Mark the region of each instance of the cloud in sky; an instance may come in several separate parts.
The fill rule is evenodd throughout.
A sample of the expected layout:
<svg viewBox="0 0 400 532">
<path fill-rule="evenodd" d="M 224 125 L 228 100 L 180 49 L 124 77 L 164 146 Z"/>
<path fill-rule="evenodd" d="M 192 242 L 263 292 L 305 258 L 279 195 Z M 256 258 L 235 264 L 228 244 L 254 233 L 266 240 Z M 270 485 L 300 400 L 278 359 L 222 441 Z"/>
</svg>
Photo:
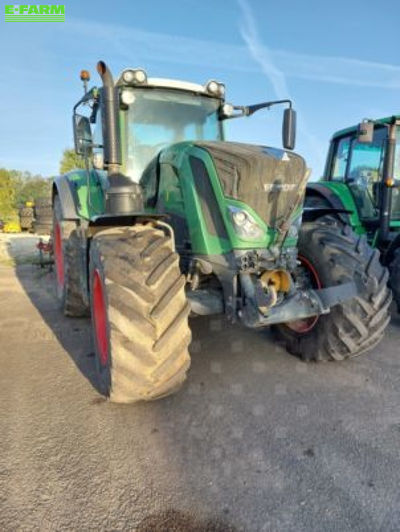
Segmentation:
<svg viewBox="0 0 400 532">
<path fill-rule="evenodd" d="M 62 31 L 74 32 L 88 38 L 89 34 L 109 42 L 111 47 L 131 64 L 132 58 L 132 50 L 135 50 L 135 60 L 143 64 L 157 60 L 161 62 L 198 66 L 247 72 L 258 72 L 257 65 L 249 63 L 248 48 L 243 46 L 147 31 L 136 28 L 93 22 L 89 22 L 77 19 L 71 19 Z M 338 84 L 400 90 L 400 66 L 351 58 L 305 54 L 289 51 L 273 49 L 263 49 L 264 61 L 267 57 L 271 65 L 279 65 L 279 71 L 276 76 L 275 83 L 284 83 L 280 73 L 287 77 Z M 244 2 L 239 2 L 244 13 L 247 5 L 246 23 L 247 31 L 255 29 L 249 19 L 249 6 Z"/>
<path fill-rule="evenodd" d="M 237 0 L 242 11 L 243 17 L 243 23 L 240 28 L 241 34 L 249 52 L 271 84 L 275 93 L 275 98 L 280 99 L 291 98 L 286 76 L 276 65 L 270 50 L 260 38 L 252 11 L 247 0 Z M 299 121 L 299 130 L 301 134 L 306 140 L 310 148 L 314 153 L 318 166 L 322 167 L 324 156 L 324 146 L 310 130 L 303 115 Z"/>
<path fill-rule="evenodd" d="M 126 25 L 69 17 L 68 23 L 59 25 L 24 25 L 23 30 L 25 39 L 21 39 L 21 29 L 13 25 L 5 25 L 0 36 L 6 49 L 12 50 L 12 54 L 6 54 L 0 72 L 0 110 L 6 134 L 0 147 L 0 164 L 29 169 L 47 174 L 57 171 L 59 157 L 63 149 L 72 143 L 69 113 L 70 107 L 80 93 L 75 74 L 81 67 L 92 67 L 101 56 L 111 64 L 114 72 L 126 66 L 141 66 L 168 76 L 177 70 L 182 77 L 199 75 L 220 78 L 229 77 L 237 82 L 236 94 L 241 92 L 240 80 L 263 74 L 260 61 L 269 67 L 265 73 L 275 92 L 281 95 L 296 94 L 296 101 L 302 101 L 299 95 L 304 88 L 298 80 L 310 80 L 309 95 L 304 96 L 303 102 L 323 93 L 322 83 L 327 83 L 330 94 L 347 86 L 358 102 L 359 87 L 374 88 L 386 91 L 385 96 L 358 105 L 349 119 L 353 122 L 364 116 L 360 108 L 365 105 L 367 116 L 383 116 L 390 113 L 400 86 L 400 66 L 360 60 L 354 58 L 301 54 L 296 51 L 268 48 L 269 34 L 259 31 L 249 10 L 247 18 L 241 17 L 243 35 L 248 38 L 231 43 L 177 35 L 131 27 L 127 19 Z M 319 106 L 310 106 L 307 117 L 314 128 L 307 127 L 303 116 L 299 115 L 299 125 L 302 130 L 297 147 L 315 169 L 315 177 L 321 170 L 320 160 L 332 129 L 342 127 L 338 117 L 348 118 L 346 114 L 335 113 L 334 125 L 329 121 L 319 121 Z M 256 142 L 279 142 L 278 121 L 272 114 L 269 124 L 275 124 L 267 130 L 260 118 L 259 126 L 252 127 L 244 125 L 233 133 L 241 140 Z M 317 139 L 307 138 L 307 131 L 317 131 Z M 32 44 L 32 60 L 27 53 L 27 42 Z M 30 87 L 28 100 L 26 91 L 27 79 Z M 256 41 L 248 39 L 252 34 Z M 257 116 L 252 124 L 257 124 Z M 259 46 L 254 49 L 254 42 Z"/>
<path fill-rule="evenodd" d="M 268 78 L 274 90 L 277 99 L 291 98 L 290 96 L 285 74 L 275 64 L 271 51 L 261 42 L 254 18 L 250 7 L 246 0 L 237 0 L 242 11 L 244 23 L 241 24 L 240 31 L 243 39 L 251 56 L 260 67 L 262 71 Z"/>
</svg>

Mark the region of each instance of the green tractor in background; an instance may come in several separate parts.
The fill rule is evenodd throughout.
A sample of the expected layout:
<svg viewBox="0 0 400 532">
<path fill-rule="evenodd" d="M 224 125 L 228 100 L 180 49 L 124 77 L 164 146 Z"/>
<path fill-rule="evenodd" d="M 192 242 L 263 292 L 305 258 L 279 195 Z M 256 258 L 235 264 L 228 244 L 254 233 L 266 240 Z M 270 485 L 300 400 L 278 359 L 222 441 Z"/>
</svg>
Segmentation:
<svg viewBox="0 0 400 532">
<path fill-rule="evenodd" d="M 368 350 L 379 342 L 388 323 L 391 294 L 387 287 L 388 274 L 363 236 L 356 235 L 349 226 L 339 227 L 322 213 L 320 219 L 313 209 L 302 212 L 308 173 L 304 160 L 293 152 L 296 114 L 288 100 L 236 107 L 225 102 L 223 84 L 213 80 L 203 85 L 174 80 L 149 78 L 143 69 L 125 69 L 116 83 L 104 61 L 96 66 L 103 86 L 87 90 L 88 72 L 81 72 L 86 92 L 73 108 L 75 150 L 86 159 L 86 170 L 75 170 L 55 179 L 53 191 L 54 220 L 53 229 L 57 295 L 66 316 L 91 315 L 96 363 L 102 392 L 115 402 L 132 402 L 160 398 L 180 388 L 190 364 L 188 347 L 192 338 L 187 318 L 202 315 L 221 315 L 252 328 L 272 326 L 279 341 L 292 353 L 306 360 L 342 360 Z M 286 105 L 283 122 L 283 149 L 226 142 L 224 138 L 224 121 L 248 115 L 276 104 Z"/>
<path fill-rule="evenodd" d="M 400 116 L 393 116 L 377 120 L 366 120 L 355 126 L 336 132 L 333 136 L 327 158 L 324 176 L 318 183 L 309 183 L 307 187 L 306 206 L 322 213 L 321 209 L 335 209 L 338 222 L 346 225 L 350 225 L 355 233 L 366 236 L 370 245 L 380 251 L 382 264 L 388 267 L 390 272 L 390 283 L 399 312 L 400 310 Z"/>
</svg>

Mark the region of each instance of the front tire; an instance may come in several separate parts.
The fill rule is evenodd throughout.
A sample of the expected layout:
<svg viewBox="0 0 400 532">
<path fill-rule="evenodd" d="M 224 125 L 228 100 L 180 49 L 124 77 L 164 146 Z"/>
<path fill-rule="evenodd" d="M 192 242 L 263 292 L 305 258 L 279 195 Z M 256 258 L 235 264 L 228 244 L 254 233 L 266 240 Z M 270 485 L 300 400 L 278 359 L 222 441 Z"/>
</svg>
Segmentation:
<svg viewBox="0 0 400 532">
<path fill-rule="evenodd" d="M 332 307 L 330 313 L 311 320 L 302 320 L 276 326 L 275 332 L 288 351 L 306 361 L 318 361 L 341 360 L 361 354 L 371 349 L 379 343 L 390 320 L 389 308 L 392 298 L 391 293 L 387 286 L 388 272 L 380 263 L 378 251 L 371 248 L 364 237 L 355 235 L 349 226 L 344 226 L 328 221 L 303 224 L 299 239 L 299 256 L 303 261 L 303 266 L 309 270 L 308 277 L 312 282 L 311 287 L 316 288 L 333 286 L 351 281 L 357 276 L 361 276 L 363 289 L 356 297 L 346 302 Z"/>
<path fill-rule="evenodd" d="M 179 256 L 174 252 L 172 238 L 162 230 L 149 224 L 115 228 L 102 231 L 93 237 L 90 250 L 90 296 L 95 354 L 101 390 L 113 402 L 127 403 L 161 398 L 176 391 L 184 381 L 190 364 L 188 349 L 191 337 L 188 321 L 190 309 L 184 290 L 185 281 L 179 269 Z"/>
</svg>

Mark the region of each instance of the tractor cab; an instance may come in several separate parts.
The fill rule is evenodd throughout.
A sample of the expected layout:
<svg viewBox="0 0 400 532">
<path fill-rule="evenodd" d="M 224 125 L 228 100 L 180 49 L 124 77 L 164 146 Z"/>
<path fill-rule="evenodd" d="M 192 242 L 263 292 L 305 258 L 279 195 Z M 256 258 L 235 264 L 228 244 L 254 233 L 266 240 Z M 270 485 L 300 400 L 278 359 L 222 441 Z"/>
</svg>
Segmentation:
<svg viewBox="0 0 400 532">
<path fill-rule="evenodd" d="M 141 69 L 125 69 L 115 83 L 105 64 L 99 61 L 98 70 L 104 85 L 99 89 L 95 87 L 88 91 L 87 84 L 90 78 L 88 71 L 81 71 L 81 78 L 84 83 L 85 93 L 73 108 L 75 150 L 85 158 L 92 158 L 94 169 L 112 171 L 116 169 L 135 183 L 139 183 L 144 171 L 149 164 L 165 147 L 185 141 L 224 141 L 224 120 L 252 115 L 256 111 L 280 104 L 286 105 L 283 123 L 282 136 L 284 148 L 293 150 L 295 141 L 296 117 L 290 100 L 271 101 L 248 106 L 235 106 L 225 102 L 225 84 L 215 80 L 209 80 L 204 85 L 180 80 L 147 77 L 147 73 Z"/>
<path fill-rule="evenodd" d="M 155 78 L 148 78 L 143 70 L 124 70 L 116 84 L 120 88 L 121 114 L 121 127 L 122 151 L 125 156 L 124 167 L 125 172 L 134 182 L 139 182 L 144 170 L 162 149 L 170 145 L 189 140 L 219 141 L 224 140 L 223 123 L 221 119 L 224 102 L 225 87 L 221 82 L 210 81 L 203 86 L 198 84 L 175 80 Z"/>
<path fill-rule="evenodd" d="M 88 71 L 82 71 L 81 77 L 85 85 L 85 96 L 74 106 L 74 134 L 76 151 L 85 157 L 91 154 L 94 168 L 98 170 L 107 170 L 110 164 L 117 163 L 121 172 L 135 183 L 139 183 L 144 170 L 164 147 L 187 140 L 212 141 L 224 141 L 223 123 L 224 111 L 231 109 L 224 103 L 225 87 L 223 83 L 213 80 L 209 81 L 203 85 L 184 81 L 159 78 L 149 78 L 143 69 L 125 69 L 116 82 L 109 78 L 108 71 L 104 71 L 105 83 L 101 89 L 93 88 L 87 91 Z"/>
<path fill-rule="evenodd" d="M 364 228 L 371 238 L 384 243 L 391 239 L 392 235 L 400 230 L 400 117 L 395 116 L 375 121 L 365 121 L 358 125 L 338 132 L 332 138 L 323 179 L 321 184 L 314 185 L 310 184 L 309 189 L 321 192 L 324 185 L 324 195 L 329 194 L 329 190 L 340 198 L 343 207 L 351 212 L 352 223 L 359 227 L 360 233 Z M 331 198 L 325 197 L 329 202 Z"/>
</svg>

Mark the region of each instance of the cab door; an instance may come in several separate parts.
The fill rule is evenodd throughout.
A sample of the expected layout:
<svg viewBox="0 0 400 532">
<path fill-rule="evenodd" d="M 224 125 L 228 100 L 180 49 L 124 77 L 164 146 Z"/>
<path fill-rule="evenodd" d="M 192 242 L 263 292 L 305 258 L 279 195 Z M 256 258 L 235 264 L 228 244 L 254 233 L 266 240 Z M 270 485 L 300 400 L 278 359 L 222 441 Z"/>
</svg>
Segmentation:
<svg viewBox="0 0 400 532">
<path fill-rule="evenodd" d="M 382 176 L 385 153 L 385 144 L 387 136 L 387 127 L 376 127 L 374 133 L 373 141 L 367 144 L 358 142 L 357 133 L 353 132 L 336 140 L 333 148 L 329 176 L 329 180 L 346 184 L 352 195 L 357 208 L 360 219 L 365 223 L 379 223 L 379 211 L 382 182 Z"/>
<path fill-rule="evenodd" d="M 365 222 L 379 220 L 379 212 L 383 178 L 383 169 L 385 153 L 385 146 L 387 135 L 387 127 L 376 127 L 372 143 L 360 143 L 356 134 L 351 138 L 350 151 L 346 172 L 346 180 L 359 210 L 360 218 Z"/>
</svg>

